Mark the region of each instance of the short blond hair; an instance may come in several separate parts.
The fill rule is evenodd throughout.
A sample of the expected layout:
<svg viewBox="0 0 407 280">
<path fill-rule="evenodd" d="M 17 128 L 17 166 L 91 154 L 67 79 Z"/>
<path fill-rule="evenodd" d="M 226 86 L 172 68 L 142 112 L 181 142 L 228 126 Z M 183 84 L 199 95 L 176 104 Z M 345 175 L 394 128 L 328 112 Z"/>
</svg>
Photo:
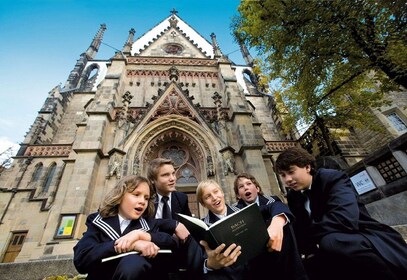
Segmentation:
<svg viewBox="0 0 407 280">
<path fill-rule="evenodd" d="M 203 190 L 210 185 L 214 185 L 218 187 L 222 192 L 223 194 L 223 191 L 221 187 L 218 182 L 212 179 L 208 179 L 201 181 L 198 185 L 196 191 L 196 196 L 199 203 L 203 206 L 204 206 L 203 197 Z"/>
</svg>

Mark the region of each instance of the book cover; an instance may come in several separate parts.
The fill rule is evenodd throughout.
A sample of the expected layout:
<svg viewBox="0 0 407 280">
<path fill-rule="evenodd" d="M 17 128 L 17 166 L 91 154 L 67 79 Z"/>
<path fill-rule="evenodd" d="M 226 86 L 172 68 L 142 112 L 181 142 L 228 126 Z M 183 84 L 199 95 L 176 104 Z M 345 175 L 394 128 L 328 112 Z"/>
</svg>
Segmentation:
<svg viewBox="0 0 407 280">
<path fill-rule="evenodd" d="M 221 244 L 225 243 L 227 247 L 233 243 L 241 246 L 241 254 L 238 258 L 236 263 L 241 264 L 246 262 L 266 250 L 266 245 L 269 239 L 267 228 L 257 204 L 254 203 L 218 221 L 210 226 L 207 226 L 202 220 L 181 214 L 179 214 L 180 220 L 187 228 L 196 241 L 204 240 L 207 241 L 210 248 L 214 249 Z"/>
<path fill-rule="evenodd" d="M 119 258 L 129 255 L 134 254 L 139 254 L 139 252 L 137 251 L 132 251 L 124 253 L 123 253 L 109 257 L 105 258 L 104 257 L 101 261 L 102 263 L 108 261 Z M 160 249 L 158 253 L 172 253 L 172 251 L 171 250 L 161 249 Z"/>
</svg>

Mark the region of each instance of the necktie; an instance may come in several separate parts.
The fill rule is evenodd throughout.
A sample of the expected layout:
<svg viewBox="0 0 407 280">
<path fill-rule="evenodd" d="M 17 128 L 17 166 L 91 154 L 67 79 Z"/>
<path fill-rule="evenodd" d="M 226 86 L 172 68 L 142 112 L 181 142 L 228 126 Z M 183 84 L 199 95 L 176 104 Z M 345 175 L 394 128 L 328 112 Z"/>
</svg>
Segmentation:
<svg viewBox="0 0 407 280">
<path fill-rule="evenodd" d="M 162 218 L 165 219 L 171 219 L 171 213 L 168 203 L 169 198 L 168 196 L 164 196 L 161 198 L 162 204 L 163 202 L 162 214 Z"/>
</svg>

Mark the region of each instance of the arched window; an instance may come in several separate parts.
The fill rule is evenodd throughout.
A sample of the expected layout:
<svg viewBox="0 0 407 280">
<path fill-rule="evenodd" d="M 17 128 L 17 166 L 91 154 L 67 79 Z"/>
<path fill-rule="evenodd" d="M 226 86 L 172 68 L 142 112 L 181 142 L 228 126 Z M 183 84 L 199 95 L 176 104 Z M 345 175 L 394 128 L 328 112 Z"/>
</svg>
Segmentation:
<svg viewBox="0 0 407 280">
<path fill-rule="evenodd" d="M 85 91 L 91 91 L 95 83 L 99 73 L 100 68 L 98 64 L 95 63 L 87 67 L 81 77 L 80 82 L 80 88 Z"/>
<path fill-rule="evenodd" d="M 31 183 L 37 183 L 39 180 L 43 169 L 43 165 L 42 163 L 38 163 L 35 167 L 35 169 L 32 176 L 31 181 Z"/>
<path fill-rule="evenodd" d="M 43 187 L 43 191 L 44 193 L 48 192 L 49 189 L 54 175 L 56 170 L 56 164 L 54 163 L 50 166 L 48 174 L 45 180 Z"/>
</svg>

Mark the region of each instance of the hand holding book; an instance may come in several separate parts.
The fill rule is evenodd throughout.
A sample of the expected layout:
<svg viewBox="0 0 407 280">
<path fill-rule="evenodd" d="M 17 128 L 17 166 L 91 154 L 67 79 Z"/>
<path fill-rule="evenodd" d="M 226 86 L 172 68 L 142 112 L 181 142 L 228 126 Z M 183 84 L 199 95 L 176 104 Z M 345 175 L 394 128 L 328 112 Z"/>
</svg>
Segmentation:
<svg viewBox="0 0 407 280">
<path fill-rule="evenodd" d="M 254 203 L 220 220 L 208 227 L 202 220 L 192 217 L 180 214 L 178 214 L 180 222 L 181 222 L 187 227 L 191 234 L 197 242 L 204 240 L 208 243 L 209 248 L 214 249 L 223 243 L 225 244 L 227 249 L 233 243 L 241 247 L 241 254 L 236 262 L 243 263 L 256 256 L 266 250 L 266 245 L 269 239 L 269 234 L 268 236 L 266 225 L 260 212 L 258 205 Z"/>
</svg>

